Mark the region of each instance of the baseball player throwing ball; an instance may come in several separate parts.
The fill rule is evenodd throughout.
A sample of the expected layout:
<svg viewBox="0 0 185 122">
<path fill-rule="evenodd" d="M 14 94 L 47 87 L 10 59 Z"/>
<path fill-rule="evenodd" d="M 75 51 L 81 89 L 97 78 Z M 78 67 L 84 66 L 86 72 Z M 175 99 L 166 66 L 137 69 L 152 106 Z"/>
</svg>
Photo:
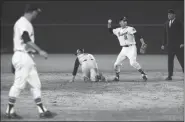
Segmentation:
<svg viewBox="0 0 185 122">
<path fill-rule="evenodd" d="M 84 81 L 92 81 L 96 82 L 101 81 L 106 81 L 105 77 L 101 74 L 103 73 L 99 73 L 97 63 L 93 55 L 88 53 L 84 53 L 84 49 L 79 49 L 75 52 L 77 53 L 75 54 L 77 57 L 75 61 L 73 73 L 72 73 L 73 75 L 72 80 L 69 82 L 74 82 L 75 76 L 76 76 L 79 65 L 81 65 L 83 77 L 84 79 Z"/>
<path fill-rule="evenodd" d="M 140 39 L 141 44 L 142 42 L 142 46 L 140 47 L 146 47 L 146 45 L 143 38 L 139 35 L 135 28 L 128 26 L 127 25 L 127 19 L 128 18 L 124 17 L 119 20 L 120 27 L 113 29 L 112 29 L 111 25 L 112 21 L 110 18 L 108 21 L 108 28 L 110 33 L 116 35 L 119 41 L 120 45 L 122 48 L 122 49 L 118 56 L 114 65 L 115 72 L 116 76 L 115 75 L 114 81 L 119 81 L 119 79 L 120 69 L 123 61 L 127 58 L 130 60 L 130 65 L 137 69 L 141 74 L 144 81 L 148 80 L 147 79 L 147 76 L 145 72 L 142 69 L 140 65 L 136 60 L 137 55 L 137 51 L 135 39 L 135 36 L 138 36 Z"/>
<path fill-rule="evenodd" d="M 14 107 L 17 98 L 20 94 L 20 93 L 25 87 L 26 83 L 29 83 L 31 86 L 31 90 L 33 97 L 34 100 L 37 106 L 41 118 L 48 118 L 52 117 L 52 113 L 48 110 L 46 108 L 42 103 L 41 98 L 41 83 L 37 72 L 36 65 L 33 60 L 33 55 L 30 55 L 34 52 L 38 52 L 41 56 L 47 58 L 48 54 L 37 46 L 34 42 L 34 30 L 31 21 L 35 19 L 36 17 L 41 11 L 40 9 L 32 6 L 27 6 L 27 7 L 23 16 L 18 19 L 14 25 L 14 35 L 13 39 L 14 49 L 14 53 L 12 59 L 12 63 L 15 73 L 14 71 L 15 77 L 14 82 L 9 92 L 9 98 L 8 105 L 6 111 L 6 117 L 9 119 L 21 119 L 22 117 L 17 114 L 16 113 Z"/>
</svg>

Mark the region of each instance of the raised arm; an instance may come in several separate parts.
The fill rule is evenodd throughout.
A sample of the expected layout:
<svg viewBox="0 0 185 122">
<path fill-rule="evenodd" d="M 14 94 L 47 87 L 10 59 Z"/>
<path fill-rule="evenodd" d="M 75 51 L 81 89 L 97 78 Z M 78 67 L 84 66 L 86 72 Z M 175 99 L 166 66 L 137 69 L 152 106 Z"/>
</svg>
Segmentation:
<svg viewBox="0 0 185 122">
<path fill-rule="evenodd" d="M 113 33 L 112 24 L 111 26 L 112 20 L 110 18 L 108 21 L 108 29 L 111 34 L 113 34 Z"/>
</svg>

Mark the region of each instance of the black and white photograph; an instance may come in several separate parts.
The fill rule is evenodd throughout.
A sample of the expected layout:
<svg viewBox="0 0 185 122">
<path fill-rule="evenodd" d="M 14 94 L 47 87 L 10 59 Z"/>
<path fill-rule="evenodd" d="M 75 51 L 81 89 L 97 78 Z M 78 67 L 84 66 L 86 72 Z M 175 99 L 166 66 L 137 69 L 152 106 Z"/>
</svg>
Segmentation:
<svg viewBox="0 0 185 122">
<path fill-rule="evenodd" d="M 91 0 L 87 1 L 83 0 L 55 0 L 31 1 L 3 0 L 1 6 L 1 91 L 1 121 L 124 121 L 139 121 L 143 122 L 160 121 L 184 121 L 184 21 L 184 0 L 154 0 L 150 1 L 144 0 Z"/>
</svg>

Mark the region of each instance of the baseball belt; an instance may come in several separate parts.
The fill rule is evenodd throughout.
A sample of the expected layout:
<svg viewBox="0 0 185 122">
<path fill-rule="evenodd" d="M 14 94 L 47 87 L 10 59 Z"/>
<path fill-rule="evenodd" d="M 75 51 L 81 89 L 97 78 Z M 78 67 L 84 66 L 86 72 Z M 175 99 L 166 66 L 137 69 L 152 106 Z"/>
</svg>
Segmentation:
<svg viewBox="0 0 185 122">
<path fill-rule="evenodd" d="M 134 45 L 136 44 L 132 44 L 128 45 L 124 45 L 121 47 L 129 47 Z"/>
<path fill-rule="evenodd" d="M 86 59 L 84 60 L 82 61 L 84 62 L 88 60 Z M 92 58 L 91 60 L 93 60 Z"/>
</svg>

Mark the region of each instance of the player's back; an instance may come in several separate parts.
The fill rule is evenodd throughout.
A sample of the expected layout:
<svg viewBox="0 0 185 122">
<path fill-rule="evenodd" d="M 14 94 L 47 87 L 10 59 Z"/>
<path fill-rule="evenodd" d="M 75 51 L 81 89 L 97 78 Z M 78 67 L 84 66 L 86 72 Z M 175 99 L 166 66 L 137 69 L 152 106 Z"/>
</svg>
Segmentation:
<svg viewBox="0 0 185 122">
<path fill-rule="evenodd" d="M 77 56 L 79 60 L 80 64 L 82 64 L 82 62 L 93 60 L 95 61 L 95 59 L 93 55 L 88 53 L 85 53 L 81 54 Z"/>
</svg>

